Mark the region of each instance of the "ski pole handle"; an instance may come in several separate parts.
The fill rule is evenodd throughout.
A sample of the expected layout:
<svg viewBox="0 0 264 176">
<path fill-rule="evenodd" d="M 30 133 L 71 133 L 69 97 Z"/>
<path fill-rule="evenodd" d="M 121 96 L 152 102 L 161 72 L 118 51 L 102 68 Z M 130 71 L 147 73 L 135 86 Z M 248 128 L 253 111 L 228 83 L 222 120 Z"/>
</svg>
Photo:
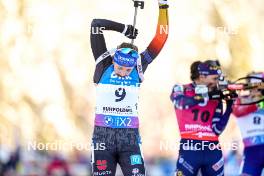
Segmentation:
<svg viewBox="0 0 264 176">
<path fill-rule="evenodd" d="M 144 9 L 144 1 L 133 0 L 135 9 L 133 23 L 134 30 L 133 33 L 134 36 L 135 27 L 136 27 L 137 13 L 138 7 L 140 7 L 140 9 Z M 132 39 L 131 42 L 132 45 L 134 43 L 134 39 Z"/>
<path fill-rule="evenodd" d="M 134 7 L 137 7 L 135 8 L 140 7 L 142 9 L 144 9 L 144 1 L 133 0 L 134 4 Z"/>
</svg>

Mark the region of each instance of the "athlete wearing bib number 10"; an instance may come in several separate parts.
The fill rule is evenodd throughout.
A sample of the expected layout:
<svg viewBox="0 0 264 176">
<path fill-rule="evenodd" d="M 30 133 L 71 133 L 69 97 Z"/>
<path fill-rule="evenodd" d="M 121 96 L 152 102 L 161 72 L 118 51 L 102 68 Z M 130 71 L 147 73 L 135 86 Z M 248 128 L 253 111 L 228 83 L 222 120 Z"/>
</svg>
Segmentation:
<svg viewBox="0 0 264 176">
<path fill-rule="evenodd" d="M 124 175 L 127 176 L 146 176 L 143 157 L 141 149 L 141 142 L 139 133 L 138 102 L 138 93 L 140 85 L 143 80 L 143 74 L 146 70 L 149 64 L 157 57 L 164 45 L 169 34 L 160 30 L 168 27 L 168 5 L 166 0 L 159 0 L 159 14 L 156 34 L 149 45 L 143 52 L 139 53 L 137 47 L 129 43 L 123 43 L 116 48 L 108 51 L 106 45 L 103 32 L 107 30 L 119 32 L 131 39 L 135 39 L 137 35 L 137 30 L 131 25 L 126 25 L 116 22 L 104 19 L 94 19 L 91 25 L 92 29 L 96 28 L 103 29 L 103 31 L 95 34 L 92 31 L 90 36 L 92 51 L 96 62 L 96 66 L 94 76 L 94 83 L 96 83 L 96 105 L 95 124 L 92 141 L 92 161 L 93 175 L 115 176 L 117 163 L 119 164 Z"/>
<path fill-rule="evenodd" d="M 218 84 L 218 82 L 222 74 L 219 61 L 208 60 L 204 62 L 196 61 L 191 66 L 191 75 L 192 83 L 184 85 L 174 85 L 171 95 L 171 99 L 174 105 L 181 137 L 179 155 L 176 167 L 176 176 L 196 176 L 199 170 L 201 170 L 203 176 L 220 176 L 224 175 L 224 163 L 221 149 L 218 141 L 218 137 L 224 129 L 227 123 L 232 110 L 232 100 L 227 100 L 227 108 L 223 114 L 223 107 L 222 100 L 213 100 L 209 98 L 214 96 L 215 90 Z"/>
<path fill-rule="evenodd" d="M 241 170 L 242 176 L 260 176 L 262 171 L 264 167 L 264 103 L 263 101 L 257 104 L 247 105 L 239 105 L 240 98 L 238 98 L 233 107 L 233 113 L 237 118 L 237 122 L 240 129 L 243 140 L 244 146 L 244 154 L 243 161 L 241 165 Z M 261 90 L 256 89 L 252 89 L 247 97 L 249 99 L 253 99 L 256 97 L 262 97 L 263 99 L 264 94 L 263 89 Z M 252 78 L 248 80 L 251 83 L 264 82 L 264 73 L 256 73 L 248 75 L 250 76 L 257 77 L 261 79 L 256 79 Z"/>
</svg>

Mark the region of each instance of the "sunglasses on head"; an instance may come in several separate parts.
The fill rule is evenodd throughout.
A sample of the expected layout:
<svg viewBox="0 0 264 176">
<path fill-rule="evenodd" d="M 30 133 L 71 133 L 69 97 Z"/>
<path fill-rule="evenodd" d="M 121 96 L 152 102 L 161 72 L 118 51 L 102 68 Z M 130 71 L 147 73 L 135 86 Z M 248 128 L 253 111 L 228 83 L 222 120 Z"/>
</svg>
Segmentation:
<svg viewBox="0 0 264 176">
<path fill-rule="evenodd" d="M 215 66 L 209 65 L 209 69 L 212 70 L 221 70 L 221 67 L 219 66 Z"/>
<path fill-rule="evenodd" d="M 130 54 L 131 56 L 135 58 L 139 58 L 139 56 L 138 52 L 130 48 L 121 48 L 116 51 L 119 51 L 125 54 Z"/>
</svg>

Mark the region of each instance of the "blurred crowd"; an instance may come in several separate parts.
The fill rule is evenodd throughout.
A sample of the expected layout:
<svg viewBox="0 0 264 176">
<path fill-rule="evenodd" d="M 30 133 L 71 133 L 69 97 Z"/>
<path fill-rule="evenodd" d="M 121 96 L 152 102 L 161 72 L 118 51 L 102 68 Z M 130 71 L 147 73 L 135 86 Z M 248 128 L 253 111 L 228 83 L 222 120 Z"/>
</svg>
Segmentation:
<svg viewBox="0 0 264 176">
<path fill-rule="evenodd" d="M 76 151 L 69 155 L 58 152 L 31 150 L 20 148 L 10 151 L 1 146 L 0 153 L 0 175 L 3 176 L 91 176 L 91 171 L 90 158 L 89 152 Z M 150 176 L 172 176 L 174 175 L 176 159 L 160 158 L 152 158 L 146 159 L 146 163 L 147 173 Z M 226 154 L 225 159 L 225 175 L 230 176 L 238 176 L 239 168 L 240 164 L 242 160 L 242 156 L 240 152 L 233 150 Z M 122 176 L 120 168 L 118 166 L 117 171 L 117 176 Z"/>
</svg>

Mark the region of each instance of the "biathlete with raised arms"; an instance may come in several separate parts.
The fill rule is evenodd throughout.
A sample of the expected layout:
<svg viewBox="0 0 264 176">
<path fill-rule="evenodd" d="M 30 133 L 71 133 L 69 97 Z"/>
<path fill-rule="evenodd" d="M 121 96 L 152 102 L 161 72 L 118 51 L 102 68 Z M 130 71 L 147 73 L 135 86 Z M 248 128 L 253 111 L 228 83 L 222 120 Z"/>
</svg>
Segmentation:
<svg viewBox="0 0 264 176">
<path fill-rule="evenodd" d="M 159 0 L 159 13 L 156 34 L 146 49 L 140 53 L 135 45 L 128 43 L 123 43 L 116 48 L 108 51 L 106 45 L 103 32 L 96 34 L 91 33 L 90 38 L 92 51 L 96 62 L 96 66 L 94 76 L 94 83 L 96 83 L 96 106 L 95 123 L 92 141 L 93 146 L 92 157 L 92 161 L 93 175 L 107 175 L 114 176 L 116 171 L 117 164 L 119 164 L 124 175 L 127 176 L 145 176 L 145 169 L 143 157 L 141 149 L 141 142 L 139 133 L 138 102 L 138 93 L 140 85 L 143 80 L 143 74 L 146 70 L 149 64 L 157 57 L 164 45 L 169 34 L 159 29 L 168 27 L 168 4 L 166 0 Z M 110 31 L 114 31 L 122 33 L 130 39 L 135 39 L 137 35 L 137 30 L 131 25 L 126 25 L 116 22 L 104 19 L 93 19 L 91 27 Z"/>
</svg>

